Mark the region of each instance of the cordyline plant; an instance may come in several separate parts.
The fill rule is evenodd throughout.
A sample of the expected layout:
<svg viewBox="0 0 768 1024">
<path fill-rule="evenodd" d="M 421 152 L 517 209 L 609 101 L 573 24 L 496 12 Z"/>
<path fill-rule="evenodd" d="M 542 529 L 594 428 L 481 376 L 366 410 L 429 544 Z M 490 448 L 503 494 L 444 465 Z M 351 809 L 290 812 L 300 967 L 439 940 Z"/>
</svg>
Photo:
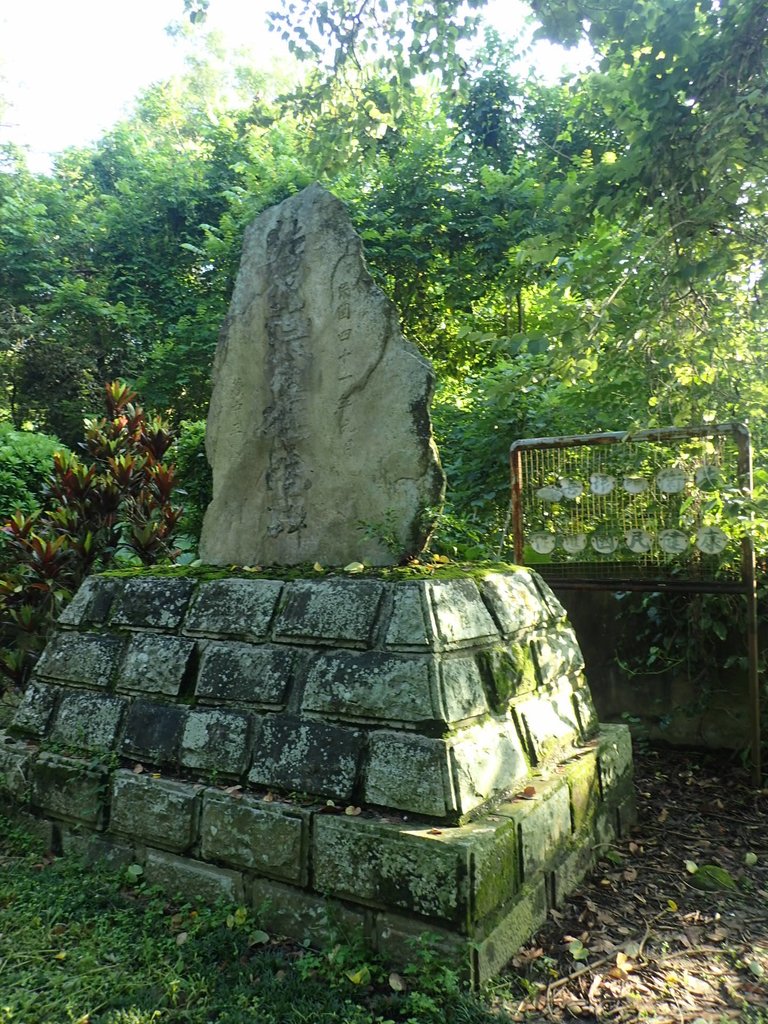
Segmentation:
<svg viewBox="0 0 768 1024">
<path fill-rule="evenodd" d="M 174 439 L 165 420 L 148 416 L 136 403 L 136 394 L 124 382 L 114 381 L 105 386 L 107 416 L 85 422 L 84 456 L 56 452 L 51 473 L 44 488 L 44 510 L 32 514 L 16 513 L 1 529 L 5 536 L 0 573 L 0 672 L 15 686 L 23 685 L 46 640 L 52 622 L 90 571 L 109 568 L 122 556 L 150 565 L 172 556 L 173 537 L 183 510 L 172 503 L 174 467 L 162 461 Z"/>
</svg>

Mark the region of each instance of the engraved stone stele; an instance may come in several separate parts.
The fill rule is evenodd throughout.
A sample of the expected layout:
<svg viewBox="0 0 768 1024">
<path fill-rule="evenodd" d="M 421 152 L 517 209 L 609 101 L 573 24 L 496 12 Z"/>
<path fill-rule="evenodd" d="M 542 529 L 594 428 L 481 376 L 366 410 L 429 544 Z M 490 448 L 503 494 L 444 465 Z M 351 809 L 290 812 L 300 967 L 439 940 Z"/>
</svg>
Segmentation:
<svg viewBox="0 0 768 1024">
<path fill-rule="evenodd" d="M 237 282 L 215 358 L 213 391 L 207 423 L 207 454 L 213 470 L 213 500 L 206 513 L 200 548 L 202 560 L 211 564 L 286 565 L 317 561 L 340 566 L 357 559 L 381 566 L 422 550 L 428 534 L 424 511 L 441 503 L 445 482 L 432 436 L 428 409 L 435 381 L 430 365 L 400 333 L 397 310 L 374 283 L 364 263 L 361 242 L 342 203 L 317 184 L 261 214 L 247 229 Z"/>
</svg>

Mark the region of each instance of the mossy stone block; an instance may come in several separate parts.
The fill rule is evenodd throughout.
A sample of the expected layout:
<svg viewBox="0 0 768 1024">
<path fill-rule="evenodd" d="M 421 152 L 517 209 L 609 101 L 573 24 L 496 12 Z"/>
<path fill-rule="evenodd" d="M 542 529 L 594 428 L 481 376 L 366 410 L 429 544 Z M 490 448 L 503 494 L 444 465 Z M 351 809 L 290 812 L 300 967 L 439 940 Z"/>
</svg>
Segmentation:
<svg viewBox="0 0 768 1024">
<path fill-rule="evenodd" d="M 195 840 L 197 810 L 200 799 L 200 786 L 120 770 L 113 776 L 110 830 L 135 838 L 147 844 L 178 852 L 189 849 Z"/>
<path fill-rule="evenodd" d="M 542 607 L 542 601 L 533 579 L 528 571 L 523 570 L 513 573 L 490 573 L 481 580 L 479 586 L 484 599 L 494 618 L 498 623 L 502 635 L 516 637 L 519 633 L 538 628 L 544 620 L 546 612 Z"/>
<path fill-rule="evenodd" d="M 292 791 L 315 794 L 335 800 L 349 801 L 353 794 L 363 749 L 364 737 L 358 730 L 290 715 L 265 716 L 258 725 L 254 745 L 254 758 L 248 781 L 258 786 L 274 787 L 286 792 Z"/>
<path fill-rule="evenodd" d="M 600 728 L 599 741 L 599 766 L 601 790 L 605 798 L 612 789 L 623 779 L 631 779 L 633 774 L 632 749 L 631 733 L 626 725 L 601 724 Z"/>
<path fill-rule="evenodd" d="M 449 725 L 480 716 L 488 713 L 488 701 L 481 671 L 475 656 L 456 655 L 445 656 L 440 662 L 440 692 L 442 700 L 442 719 Z"/>
<path fill-rule="evenodd" d="M 447 647 L 466 646 L 498 640 L 498 631 L 492 618 L 482 600 L 476 582 L 471 579 L 435 581 L 428 585 L 434 619 L 441 645 Z"/>
<path fill-rule="evenodd" d="M 527 885 L 518 893 L 502 915 L 497 925 L 483 938 L 478 937 L 473 945 L 473 984 L 478 987 L 501 970 L 546 920 L 548 911 L 545 880 L 537 879 L 534 883 Z"/>
<path fill-rule="evenodd" d="M 515 703 L 514 712 L 520 723 L 522 732 L 526 738 L 531 755 L 537 765 L 555 761 L 569 755 L 581 741 L 581 731 L 572 698 L 572 686 L 568 682 L 556 690 L 537 694 Z"/>
<path fill-rule="evenodd" d="M 469 852 L 467 847 L 459 843 L 448 844 L 439 840 L 443 832 L 431 836 L 426 829 L 416 829 L 328 815 L 315 817 L 313 847 L 313 887 L 319 892 L 383 908 L 397 908 L 466 928 L 469 911 Z"/>
<path fill-rule="evenodd" d="M 287 584 L 282 603 L 274 627 L 274 637 L 279 640 L 315 643 L 319 645 L 365 647 L 371 644 L 386 584 L 376 580 L 352 580 L 338 579 L 295 581 Z"/>
<path fill-rule="evenodd" d="M 103 689 L 109 687 L 124 649 L 124 640 L 117 636 L 60 632 L 48 643 L 35 668 L 36 677 L 68 683 L 80 684 Z"/>
<path fill-rule="evenodd" d="M 244 889 L 242 873 L 179 856 L 169 852 L 150 849 L 147 853 L 144 869 L 144 880 L 150 885 L 156 885 L 172 895 L 177 895 L 211 904 L 223 899 L 236 904 L 244 901 Z"/>
<path fill-rule="evenodd" d="M 63 611 L 57 620 L 60 625 L 71 626 L 100 625 L 106 623 L 115 600 L 124 585 L 121 580 L 90 576 L 82 583 L 72 600 Z"/>
<path fill-rule="evenodd" d="M 127 650 L 118 671 L 116 685 L 121 692 L 134 692 L 175 697 L 179 695 L 187 668 L 195 650 L 195 642 L 174 636 L 160 636 L 152 634 L 137 634 L 130 639 Z"/>
<path fill-rule="evenodd" d="M 271 879 L 256 877 L 250 883 L 249 896 L 256 923 L 271 935 L 286 936 L 301 942 L 307 941 L 317 947 L 331 947 L 337 943 L 358 946 L 364 938 L 366 917 L 364 909 L 326 896 L 320 896 Z"/>
<path fill-rule="evenodd" d="M 13 718 L 12 726 L 13 732 L 38 737 L 45 736 L 63 690 L 58 687 L 33 679 L 26 688 L 21 702 Z"/>
<path fill-rule="evenodd" d="M 228 776 L 240 777 L 247 768 L 250 752 L 250 717 L 240 711 L 215 709 L 195 709 L 190 711 L 186 719 L 182 736 L 180 762 L 186 767 Z"/>
<path fill-rule="evenodd" d="M 568 625 L 562 623 L 551 628 L 545 633 L 540 633 L 531 641 L 540 682 L 544 687 L 555 687 L 568 680 L 577 680 L 584 669 L 584 660 L 574 632 Z"/>
<path fill-rule="evenodd" d="M 589 750 L 581 754 L 565 766 L 565 775 L 570 793 L 572 819 L 574 832 L 582 832 L 591 828 L 601 800 L 596 750 Z"/>
<path fill-rule="evenodd" d="M 123 626 L 170 631 L 179 628 L 194 588 L 194 582 L 187 579 L 145 576 L 132 578 L 125 581 L 112 618 L 112 623 Z"/>
<path fill-rule="evenodd" d="M 534 793 L 530 799 L 518 799 L 499 805 L 496 814 L 509 818 L 516 825 L 519 837 L 522 878 L 524 883 L 531 882 L 550 868 L 554 861 L 561 857 L 571 838 L 572 830 L 570 793 L 566 780 L 559 778 L 548 780 L 536 778 L 530 780 Z"/>
<path fill-rule="evenodd" d="M 441 818 L 452 815 L 459 811 L 454 794 L 447 745 L 443 739 L 425 737 L 415 734 L 382 730 L 370 733 L 368 762 L 364 786 L 364 799 L 366 803 Z"/>
<path fill-rule="evenodd" d="M 80 822 L 96 830 L 103 828 L 108 780 L 107 772 L 103 769 L 96 769 L 83 760 L 43 754 L 34 763 L 32 771 L 32 803 L 46 814 L 54 818 L 72 822 Z"/>
<path fill-rule="evenodd" d="M 309 813 L 293 807 L 268 803 L 250 797 L 221 794 L 209 790 L 204 793 L 201 826 L 201 852 L 204 859 L 222 862 L 234 867 L 250 869 L 260 874 L 301 885 L 306 882 L 307 868 L 306 850 L 309 818 Z"/>
<path fill-rule="evenodd" d="M 522 782 L 529 775 L 530 767 L 523 749 L 523 745 L 512 721 L 499 721 L 492 719 L 459 731 L 451 741 L 451 754 L 455 791 L 460 814 L 466 814 L 489 800 L 507 793 Z"/>
<path fill-rule="evenodd" d="M 128 710 L 122 745 L 122 754 L 147 761 L 155 765 L 161 765 L 178 762 L 181 740 L 190 710 L 186 707 L 138 699 L 132 702 Z"/>
<path fill-rule="evenodd" d="M 34 756 L 34 752 L 26 743 L 17 741 L 4 733 L 0 733 L 0 797 L 8 798 L 18 803 L 22 804 L 26 802 L 31 790 L 31 772 Z"/>
<path fill-rule="evenodd" d="M 480 651 L 477 656 L 480 669 L 485 680 L 491 706 L 496 713 L 505 713 L 513 699 L 535 691 L 538 685 L 536 666 L 529 642 L 513 643 L 492 645 Z"/>
<path fill-rule="evenodd" d="M 376 651 L 339 651 L 331 653 L 319 653 L 312 661 L 307 675 L 302 705 L 304 710 L 332 718 L 416 723 L 433 721 L 441 717 L 435 697 L 436 683 L 433 659 L 413 654 L 399 654 Z"/>
<path fill-rule="evenodd" d="M 413 582 L 399 585 L 390 589 L 392 604 L 391 613 L 384 640 L 387 649 L 423 651 L 430 649 L 434 646 L 435 634 L 435 626 L 425 582 Z"/>
<path fill-rule="evenodd" d="M 51 742 L 76 750 L 106 753 L 114 749 L 117 734 L 126 704 L 126 700 L 111 695 L 82 691 L 68 691 L 63 695 L 51 728 L 49 738 Z"/>
<path fill-rule="evenodd" d="M 207 704 L 230 703 L 275 709 L 284 707 L 293 678 L 297 657 L 294 651 L 274 645 L 253 645 L 244 643 L 207 641 L 203 645 L 195 692 L 199 701 Z"/>
<path fill-rule="evenodd" d="M 250 580 L 234 578 L 209 581 L 201 583 L 185 617 L 184 632 L 196 635 L 230 637 L 253 641 L 260 641 L 266 639 L 284 584 L 280 580 Z"/>
</svg>

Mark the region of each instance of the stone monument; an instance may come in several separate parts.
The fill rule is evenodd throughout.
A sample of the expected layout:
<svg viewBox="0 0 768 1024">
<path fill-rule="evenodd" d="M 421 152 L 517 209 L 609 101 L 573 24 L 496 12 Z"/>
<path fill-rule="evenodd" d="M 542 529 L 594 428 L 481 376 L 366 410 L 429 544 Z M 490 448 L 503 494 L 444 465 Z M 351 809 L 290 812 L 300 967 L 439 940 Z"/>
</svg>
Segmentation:
<svg viewBox="0 0 768 1024">
<path fill-rule="evenodd" d="M 246 231 L 242 259 L 229 312 L 215 357 L 213 392 L 207 424 L 207 452 L 213 470 L 214 496 L 206 515 L 201 541 L 201 558 L 210 564 L 289 565 L 306 562 L 340 566 L 357 559 L 381 566 L 422 550 L 428 531 L 428 511 L 442 502 L 444 480 L 431 433 L 429 410 L 435 379 L 428 363 L 400 333 L 397 310 L 374 283 L 364 263 L 361 243 L 341 202 L 317 184 L 261 214 Z"/>
<path fill-rule="evenodd" d="M 204 556 L 218 566 L 90 577 L 63 613 L 11 724 L 0 732 L 0 797 L 59 851 L 141 865 L 147 882 L 198 897 L 250 904 L 264 929 L 301 940 L 348 940 L 353 930 L 389 961 L 411 960 L 410 940 L 429 932 L 443 955 L 477 983 L 499 970 L 594 863 L 596 849 L 627 829 L 633 818 L 632 763 L 628 729 L 598 724 L 575 636 L 555 595 L 535 573 L 513 565 L 370 570 L 356 577 L 334 568 L 354 558 L 391 563 L 423 543 L 422 511 L 441 497 L 442 479 L 429 429 L 430 368 L 399 335 L 394 311 L 365 273 L 358 241 L 336 199 L 315 186 L 262 216 L 249 231 L 233 306 L 217 356 L 209 441 L 217 488 L 205 524 Z M 374 524 L 386 518 L 394 554 L 356 529 L 358 520 Z M 278 564 L 308 562 L 307 571 Z"/>
</svg>

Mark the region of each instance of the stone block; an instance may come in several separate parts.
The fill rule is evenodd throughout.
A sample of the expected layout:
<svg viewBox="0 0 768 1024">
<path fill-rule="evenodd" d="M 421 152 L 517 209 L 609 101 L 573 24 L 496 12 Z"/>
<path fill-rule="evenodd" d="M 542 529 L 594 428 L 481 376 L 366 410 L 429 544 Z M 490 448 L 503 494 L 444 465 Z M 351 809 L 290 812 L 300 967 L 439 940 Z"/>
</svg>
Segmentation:
<svg viewBox="0 0 768 1024">
<path fill-rule="evenodd" d="M 398 654 L 376 651 L 357 652 L 338 651 L 331 653 L 320 653 L 313 658 L 307 675 L 302 704 L 303 710 L 335 718 L 416 723 L 434 721 L 442 716 L 435 699 L 435 668 L 433 659 L 415 654 Z"/>
<path fill-rule="evenodd" d="M 267 637 L 272 619 L 284 584 L 278 580 L 251 580 L 234 578 L 217 580 L 201 583 L 185 617 L 184 632 L 197 635 L 231 637 L 254 641 L 262 641 Z"/>
<path fill-rule="evenodd" d="M 83 582 L 73 598 L 58 618 L 59 625 L 72 626 L 101 625 L 107 622 L 114 601 L 122 588 L 123 580 L 92 576 Z"/>
<path fill-rule="evenodd" d="M 60 688 L 33 679 L 26 688 L 24 695 L 13 719 L 12 726 L 12 731 L 41 738 L 46 734 L 62 691 Z"/>
<path fill-rule="evenodd" d="M 585 682 L 574 688 L 572 699 L 579 727 L 582 742 L 586 742 L 595 736 L 599 727 L 599 721 L 589 688 Z"/>
<path fill-rule="evenodd" d="M 563 606 L 552 590 L 542 577 L 537 574 L 532 573 L 531 577 L 541 597 L 543 604 L 552 620 L 556 622 L 560 622 L 566 618 L 567 614 Z"/>
<path fill-rule="evenodd" d="M 441 739 L 424 737 L 414 734 L 382 730 L 371 733 L 369 737 L 369 754 L 364 786 L 364 799 L 365 803 L 441 818 L 454 815 L 459 811 L 453 789 L 447 743 Z"/>
<path fill-rule="evenodd" d="M 130 639 L 127 650 L 118 671 L 116 685 L 119 691 L 162 695 L 172 697 L 178 696 L 189 664 L 195 650 L 195 642 L 177 637 L 148 634 L 138 634 Z"/>
<path fill-rule="evenodd" d="M 494 573 L 484 576 L 479 583 L 481 593 L 503 636 L 514 636 L 522 632 L 538 628 L 544 619 L 546 611 L 542 606 L 542 599 L 530 572 L 522 569 L 505 573 Z"/>
<path fill-rule="evenodd" d="M 151 846 L 181 852 L 190 848 L 195 839 L 198 807 L 200 800 L 200 786 L 126 771 L 117 771 L 112 780 L 112 798 L 110 820 L 110 830 L 139 840 Z"/>
<path fill-rule="evenodd" d="M 144 880 L 150 885 L 157 885 L 171 895 L 180 895 L 188 899 L 196 899 L 206 903 L 213 903 L 219 900 L 225 900 L 238 905 L 244 901 L 244 887 L 241 873 L 179 856 L 168 852 L 149 849 L 147 853 L 144 869 Z"/>
<path fill-rule="evenodd" d="M 366 647 L 371 644 L 385 587 L 382 581 L 327 578 L 316 580 L 296 581 L 287 585 L 274 627 L 274 637 L 279 640 L 310 642 L 320 645 Z"/>
<path fill-rule="evenodd" d="M 197 699 L 203 703 L 234 703 L 266 708 L 283 708 L 293 678 L 296 655 L 294 651 L 273 645 L 256 646 L 244 643 L 208 641 L 203 644 L 196 688 Z"/>
<path fill-rule="evenodd" d="M 428 951 L 440 961 L 455 967 L 469 980 L 470 964 L 470 953 L 468 940 L 454 931 L 439 926 L 432 920 L 410 917 L 392 912 L 376 912 L 373 919 L 371 939 L 375 949 L 387 964 L 410 967 L 418 961 L 420 951 Z"/>
<path fill-rule="evenodd" d="M 461 927 L 465 927 L 469 912 L 469 851 L 465 845 L 440 841 L 445 832 L 433 836 L 425 829 L 408 830 L 406 826 L 387 825 L 358 818 L 328 816 L 315 816 L 312 860 L 314 877 L 312 886 L 319 892 L 386 909 L 397 908 Z"/>
<path fill-rule="evenodd" d="M 50 741 L 73 750 L 97 752 L 108 752 L 114 748 L 117 734 L 126 704 L 125 700 L 111 695 L 82 691 L 68 691 L 63 694 L 49 734 Z"/>
<path fill-rule="evenodd" d="M 207 860 L 219 861 L 235 867 L 249 869 L 263 875 L 300 885 L 306 883 L 309 812 L 285 805 L 264 802 L 252 797 L 221 794 L 208 789 L 204 794 L 201 824 L 201 854 Z"/>
<path fill-rule="evenodd" d="M 180 760 L 182 765 L 205 772 L 240 777 L 247 767 L 250 751 L 250 719 L 248 715 L 237 711 L 214 709 L 207 710 L 197 709 L 189 711 L 182 736 Z"/>
<path fill-rule="evenodd" d="M 584 669 L 584 660 L 574 632 L 568 625 L 562 623 L 550 628 L 547 632 L 538 634 L 531 642 L 541 685 L 548 687 L 557 687 L 564 681 L 577 681 Z"/>
<path fill-rule="evenodd" d="M 633 772 L 631 735 L 628 727 L 624 725 L 611 725 L 601 724 L 598 740 L 598 757 L 601 791 L 604 798 L 623 779 L 632 777 Z"/>
<path fill-rule="evenodd" d="M 254 746 L 254 758 L 248 781 L 255 785 L 291 792 L 311 793 L 335 800 L 349 801 L 352 797 L 363 747 L 364 735 L 353 729 L 288 715 L 277 716 L 265 716 L 258 725 Z"/>
<path fill-rule="evenodd" d="M 449 725 L 476 717 L 487 713 L 489 709 L 482 675 L 477 661 L 474 656 L 453 655 L 440 661 L 440 691 L 443 709 L 441 717 Z"/>
<path fill-rule="evenodd" d="M 365 910 L 326 896 L 320 896 L 270 879 L 254 878 L 250 886 L 250 901 L 257 924 L 273 936 L 284 936 L 300 942 L 306 941 L 316 947 L 329 948 L 338 943 L 347 945 L 358 944 L 363 937 L 365 928 Z"/>
<path fill-rule="evenodd" d="M 145 628 L 169 631 L 179 628 L 194 588 L 194 584 L 192 580 L 147 575 L 134 577 L 126 580 L 112 617 L 113 624 L 138 628 Z"/>
<path fill-rule="evenodd" d="M 0 796 L 13 800 L 18 803 L 25 803 L 29 796 L 31 788 L 31 772 L 35 751 L 24 742 L 20 742 L 13 739 L 5 733 L 0 733 Z"/>
<path fill-rule="evenodd" d="M 504 715 L 513 699 L 535 691 L 538 685 L 538 680 L 534 659 L 529 642 L 498 644 L 481 650 L 477 656 L 480 669 L 484 678 L 491 706 L 496 713 Z"/>
<path fill-rule="evenodd" d="M 62 852 L 64 856 L 77 858 L 89 866 L 97 862 L 103 863 L 114 871 L 125 868 L 137 861 L 137 852 L 133 845 L 102 833 L 93 833 L 79 826 L 63 826 L 59 831 Z"/>
<path fill-rule="evenodd" d="M 385 646 L 390 649 L 424 651 L 433 647 L 436 629 L 425 582 L 410 582 L 396 585 L 390 588 L 392 599 L 391 613 L 385 636 Z"/>
<path fill-rule="evenodd" d="M 595 865 L 596 857 L 594 846 L 594 837 L 587 835 L 574 842 L 573 848 L 562 860 L 555 870 L 552 888 L 552 896 L 555 908 L 561 906 L 565 900 L 580 884 Z"/>
<path fill-rule="evenodd" d="M 178 762 L 181 740 L 189 713 L 188 708 L 142 700 L 134 700 L 128 710 L 122 745 L 122 754 L 158 765 Z"/>
<path fill-rule="evenodd" d="M 431 600 L 433 614 L 439 638 L 443 645 L 450 647 L 474 645 L 483 642 L 498 641 L 499 634 L 494 622 L 484 604 L 476 583 L 470 579 L 435 581 L 427 585 Z"/>
<path fill-rule="evenodd" d="M 49 641 L 35 668 L 36 677 L 69 683 L 81 684 L 103 689 L 109 686 L 123 651 L 124 643 L 121 637 L 96 634 L 81 634 L 69 632 L 60 632 Z"/>
<path fill-rule="evenodd" d="M 570 792 L 572 822 L 574 833 L 590 829 L 601 800 L 596 751 L 590 750 L 581 753 L 565 766 L 565 775 Z"/>
<path fill-rule="evenodd" d="M 491 719 L 458 731 L 451 741 L 451 757 L 459 813 L 466 814 L 490 799 L 505 794 L 522 783 L 531 771 L 521 742 L 512 722 Z"/>
<path fill-rule="evenodd" d="M 581 740 L 580 727 L 572 700 L 572 686 L 566 685 L 557 690 L 538 694 L 515 703 L 513 708 L 534 761 L 539 765 L 554 761 L 568 755 Z"/>
<path fill-rule="evenodd" d="M 508 907 L 497 924 L 484 939 L 475 942 L 473 958 L 474 966 L 472 982 L 476 986 L 481 985 L 501 970 L 546 920 L 548 910 L 545 881 L 541 879 L 522 888 Z"/>
<path fill-rule="evenodd" d="M 566 782 L 560 778 L 548 780 L 533 777 L 528 781 L 536 791 L 531 799 L 519 799 L 500 805 L 495 813 L 514 821 L 518 830 L 522 872 L 522 879 L 525 884 L 533 882 L 537 876 L 542 875 L 563 852 L 570 840 L 572 830 L 570 793 Z"/>
<path fill-rule="evenodd" d="M 105 770 L 93 768 L 83 760 L 52 755 L 40 755 L 32 768 L 32 803 L 46 814 L 65 821 L 80 822 L 97 830 L 103 827 L 106 801 L 107 775 Z"/>
</svg>

